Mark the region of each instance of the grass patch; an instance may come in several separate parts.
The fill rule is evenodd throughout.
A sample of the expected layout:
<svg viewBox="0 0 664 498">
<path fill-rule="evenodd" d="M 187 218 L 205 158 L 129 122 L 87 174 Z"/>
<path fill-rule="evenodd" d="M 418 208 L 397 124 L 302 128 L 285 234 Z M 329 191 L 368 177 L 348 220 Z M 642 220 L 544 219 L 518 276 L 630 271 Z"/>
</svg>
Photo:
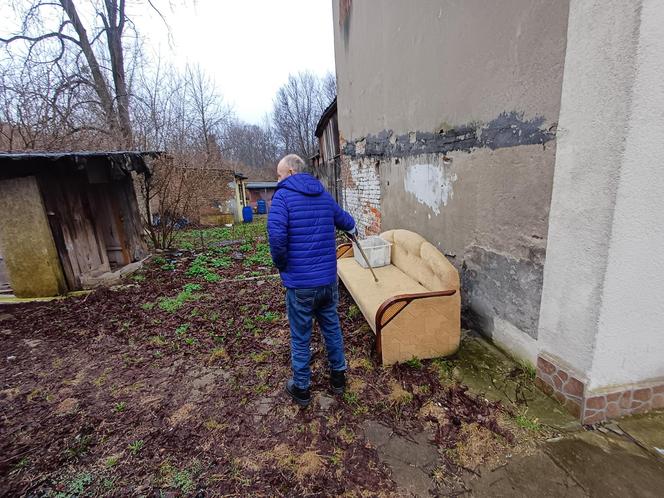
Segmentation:
<svg viewBox="0 0 664 498">
<path fill-rule="evenodd" d="M 160 298 L 158 302 L 160 309 L 172 313 L 181 308 L 186 302 L 200 300 L 200 295 L 194 293 L 201 289 L 201 285 L 190 283 L 183 286 L 183 290 L 174 298 Z"/>
<path fill-rule="evenodd" d="M 119 455 L 112 455 L 107 458 L 104 463 L 104 466 L 109 469 L 116 466 L 118 463 L 120 458 Z"/>
<path fill-rule="evenodd" d="M 263 351 L 259 353 L 251 353 L 250 357 L 253 361 L 257 363 L 261 363 L 267 360 L 269 354 L 267 351 Z"/>
<path fill-rule="evenodd" d="M 175 333 L 179 336 L 180 336 L 184 335 L 187 332 L 190 327 L 191 324 L 189 323 L 185 323 L 180 325 L 175 329 Z"/>
<path fill-rule="evenodd" d="M 256 319 L 257 321 L 266 322 L 273 322 L 279 319 L 280 318 L 280 314 L 276 312 L 266 311 L 263 315 L 259 315 Z"/>
<path fill-rule="evenodd" d="M 423 365 L 420 359 L 416 357 L 411 358 L 411 359 L 404 362 L 408 367 L 416 369 L 422 369 Z"/>
<path fill-rule="evenodd" d="M 528 417 L 525 413 L 523 413 L 516 416 L 515 419 L 516 424 L 520 427 L 527 430 L 536 432 L 541 431 L 542 427 L 537 418 L 532 419 Z"/>
<path fill-rule="evenodd" d="M 72 479 L 67 486 L 66 492 L 60 492 L 55 495 L 55 498 L 69 498 L 73 496 L 80 496 L 84 495 L 86 488 L 93 483 L 94 479 L 91 473 L 86 472 L 82 472 L 75 475 Z"/>
<path fill-rule="evenodd" d="M 354 304 L 349 307 L 348 313 L 347 311 L 347 316 L 349 319 L 353 319 L 359 316 L 360 314 L 360 310 L 358 306 Z"/>
<path fill-rule="evenodd" d="M 128 450 L 133 454 L 131 455 L 136 455 L 143 449 L 144 445 L 144 441 L 142 440 L 137 440 L 135 441 L 134 441 L 128 445 Z"/>
</svg>

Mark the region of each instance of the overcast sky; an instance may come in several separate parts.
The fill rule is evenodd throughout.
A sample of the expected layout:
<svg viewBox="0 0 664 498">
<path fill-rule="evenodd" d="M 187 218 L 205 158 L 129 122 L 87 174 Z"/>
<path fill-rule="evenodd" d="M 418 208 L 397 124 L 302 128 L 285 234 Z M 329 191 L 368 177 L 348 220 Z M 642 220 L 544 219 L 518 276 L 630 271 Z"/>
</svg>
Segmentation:
<svg viewBox="0 0 664 498">
<path fill-rule="evenodd" d="M 199 63 L 214 79 L 219 90 L 241 119 L 255 123 L 260 122 L 265 114 L 270 111 L 274 94 L 286 80 L 289 74 L 308 69 L 321 76 L 329 71 L 334 72 L 334 56 L 331 0 L 197 0 L 187 2 L 187 7 L 180 6 L 163 12 L 171 29 L 174 45 L 169 47 L 163 23 L 153 11 L 141 8 L 133 17 L 140 32 L 149 39 L 147 47 L 178 64 Z M 162 5 L 167 2 L 154 2 Z"/>
</svg>

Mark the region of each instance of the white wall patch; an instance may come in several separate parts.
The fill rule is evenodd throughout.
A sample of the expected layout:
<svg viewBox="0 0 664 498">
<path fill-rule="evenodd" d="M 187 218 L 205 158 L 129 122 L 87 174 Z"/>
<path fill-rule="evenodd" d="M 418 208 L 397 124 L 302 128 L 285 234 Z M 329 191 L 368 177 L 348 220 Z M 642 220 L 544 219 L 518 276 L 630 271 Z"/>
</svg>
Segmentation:
<svg viewBox="0 0 664 498">
<path fill-rule="evenodd" d="M 446 206 L 448 202 L 453 196 L 453 184 L 457 179 L 456 173 L 452 173 L 446 172 L 444 167 L 431 164 L 415 164 L 407 167 L 406 174 L 404 178 L 404 189 L 414 195 L 419 202 L 430 207 L 435 214 L 439 216 L 441 205 Z"/>
</svg>

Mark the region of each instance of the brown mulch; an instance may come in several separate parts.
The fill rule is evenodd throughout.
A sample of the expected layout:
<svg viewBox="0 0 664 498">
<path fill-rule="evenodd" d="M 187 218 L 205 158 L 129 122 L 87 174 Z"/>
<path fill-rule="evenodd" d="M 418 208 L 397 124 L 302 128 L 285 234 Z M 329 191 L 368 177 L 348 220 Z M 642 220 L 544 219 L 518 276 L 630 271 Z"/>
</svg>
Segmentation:
<svg viewBox="0 0 664 498">
<path fill-rule="evenodd" d="M 361 434 L 364 420 L 377 420 L 403 435 L 428 428 L 441 450 L 454 448 L 465 424 L 477 424 L 511 445 L 512 435 L 497 424 L 500 406 L 468 395 L 463 387 L 442 377 L 440 368 L 431 360 L 380 368 L 373 353 L 373 335 L 343 288 L 340 309 L 352 382 L 349 393 L 322 410 L 318 397 L 329 403 L 324 350 L 319 334 L 315 334 L 312 393 L 316 400 L 305 410 L 298 409 L 283 395 L 283 386 L 289 375 L 289 334 L 284 305 L 284 291 L 273 269 L 233 259 L 232 267 L 215 270 L 222 280 L 214 283 L 185 273 L 196 255 L 186 251 L 147 265 L 139 277 L 129 278 L 121 288 L 98 290 L 86 296 L 59 301 L 8 306 L 0 310 L 0 338 L 3 352 L 0 362 L 0 496 L 155 495 L 161 491 L 190 496 L 334 496 L 338 495 L 389 496 L 397 492 L 388 470 Z M 161 309 L 162 298 L 175 299 L 191 283 L 197 284 L 174 310 Z M 446 451 L 441 451 L 445 473 L 462 471 Z M 245 281 L 232 280 L 240 276 L 253 278 Z"/>
</svg>

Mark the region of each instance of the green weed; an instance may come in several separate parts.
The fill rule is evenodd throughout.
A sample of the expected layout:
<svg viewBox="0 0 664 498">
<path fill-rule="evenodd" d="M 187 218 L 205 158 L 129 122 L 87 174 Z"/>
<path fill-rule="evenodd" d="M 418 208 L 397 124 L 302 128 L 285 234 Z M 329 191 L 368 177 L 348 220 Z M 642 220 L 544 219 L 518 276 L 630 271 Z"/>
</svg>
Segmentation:
<svg viewBox="0 0 664 498">
<path fill-rule="evenodd" d="M 531 419 L 524 413 L 516 416 L 515 419 L 516 424 L 520 427 L 532 431 L 540 431 L 542 427 L 537 418 Z"/>
<path fill-rule="evenodd" d="M 220 315 L 220 313 L 215 311 L 216 312 L 212 312 L 209 316 L 209 320 L 212 322 L 216 322 L 219 319 Z"/>
<path fill-rule="evenodd" d="M 158 305 L 162 310 L 173 313 L 183 306 L 185 302 L 198 300 L 201 296 L 197 294 L 194 294 L 194 292 L 201 289 L 201 285 L 190 283 L 183 286 L 183 291 L 173 298 L 159 298 Z"/>
<path fill-rule="evenodd" d="M 106 459 L 104 463 L 105 467 L 110 469 L 111 468 L 117 465 L 119 461 L 119 456 L 117 455 L 112 455 Z"/>
<path fill-rule="evenodd" d="M 416 357 L 411 358 L 411 359 L 406 361 L 405 364 L 410 367 L 416 369 L 422 369 L 423 365 L 420 359 Z"/>
<path fill-rule="evenodd" d="M 356 305 L 352 304 L 349 308 L 347 315 L 349 319 L 353 319 L 360 315 L 360 310 Z"/>
<path fill-rule="evenodd" d="M 264 314 L 257 317 L 256 318 L 257 321 L 266 322 L 271 322 L 275 321 L 280 318 L 280 317 L 279 313 L 269 311 L 264 313 Z"/>
<path fill-rule="evenodd" d="M 251 353 L 250 357 L 253 361 L 257 363 L 261 363 L 265 361 L 268 358 L 269 354 L 267 351 L 263 351 L 259 353 Z"/>
<path fill-rule="evenodd" d="M 189 323 L 185 323 L 180 325 L 176 328 L 175 333 L 180 336 L 186 333 L 188 330 L 191 324 Z"/>
<path fill-rule="evenodd" d="M 117 402 L 114 407 L 114 411 L 117 413 L 121 413 L 125 411 L 127 406 L 126 403 L 127 402 L 121 401 L 119 402 Z"/>
<path fill-rule="evenodd" d="M 57 498 L 68 498 L 83 495 L 86 489 L 94 480 L 92 474 L 85 472 L 84 473 L 80 473 L 74 476 L 67 487 L 67 491 L 58 493 L 54 496 Z"/>
<path fill-rule="evenodd" d="M 232 266 L 232 261 L 230 257 L 225 256 L 220 258 L 215 258 L 210 261 L 211 265 L 215 267 L 216 268 L 228 268 Z"/>
<path fill-rule="evenodd" d="M 177 472 L 172 476 L 171 485 L 186 494 L 193 490 L 194 484 L 191 473 L 187 470 L 182 470 Z"/>
<path fill-rule="evenodd" d="M 254 247 L 250 244 L 244 244 L 239 247 L 239 249 L 240 251 L 245 252 L 251 251 L 253 248 Z"/>
<path fill-rule="evenodd" d="M 146 310 L 151 310 L 155 307 L 155 303 L 153 302 L 145 302 L 147 303 L 143 303 L 141 306 L 142 309 L 148 311 Z"/>
<path fill-rule="evenodd" d="M 143 449 L 144 445 L 144 441 L 142 440 L 136 440 L 129 444 L 128 447 L 129 451 L 133 454 L 131 455 L 136 455 Z"/>
<path fill-rule="evenodd" d="M 142 282 L 146 280 L 146 279 L 145 275 L 141 274 L 136 274 L 131 277 L 133 281 L 138 282 Z"/>
</svg>

